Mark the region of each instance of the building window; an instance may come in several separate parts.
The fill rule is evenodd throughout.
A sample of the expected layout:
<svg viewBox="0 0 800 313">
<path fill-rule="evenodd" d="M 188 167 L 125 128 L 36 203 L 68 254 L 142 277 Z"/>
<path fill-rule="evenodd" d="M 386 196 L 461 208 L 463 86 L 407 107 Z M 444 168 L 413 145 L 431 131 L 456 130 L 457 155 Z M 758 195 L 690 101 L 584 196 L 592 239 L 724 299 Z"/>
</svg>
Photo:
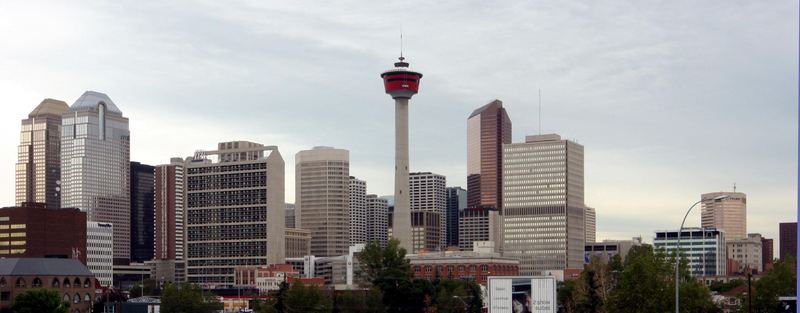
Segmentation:
<svg viewBox="0 0 800 313">
<path fill-rule="evenodd" d="M 3 277 L 4 278 L 0 278 L 0 287 L 6 287 L 7 284 L 5 278 Z"/>
<path fill-rule="evenodd" d="M 89 302 L 91 301 L 91 297 L 89 293 L 86 293 L 84 297 L 84 302 Z"/>
<path fill-rule="evenodd" d="M 16 280 L 15 287 L 18 288 L 24 288 L 26 287 L 26 283 L 24 279 L 23 278 L 19 278 Z"/>
<path fill-rule="evenodd" d="M 51 283 L 52 288 L 59 288 L 60 286 L 60 280 L 58 278 L 54 278 L 52 281 L 52 285 Z"/>
<path fill-rule="evenodd" d="M 63 284 L 64 288 L 70 288 L 71 286 L 70 280 L 67 278 L 65 278 Z M 69 299 L 69 297 L 67 297 L 67 302 Z"/>
<path fill-rule="evenodd" d="M 89 278 L 86 278 L 84 281 L 84 288 L 89 288 L 91 284 L 91 282 Z"/>
<path fill-rule="evenodd" d="M 79 278 L 75 278 L 74 281 L 73 286 L 76 286 L 74 287 L 79 288 L 81 286 L 81 282 Z"/>
<path fill-rule="evenodd" d="M 69 295 L 65 293 L 63 299 L 63 301 L 68 302 L 70 301 L 70 297 Z"/>
<path fill-rule="evenodd" d="M 73 303 L 77 304 L 78 303 L 79 303 L 81 298 L 79 294 L 77 292 L 73 297 Z"/>
<path fill-rule="evenodd" d="M 32 287 L 36 288 L 38 287 L 42 287 L 42 280 L 40 278 L 36 277 L 33 281 L 32 283 Z"/>
</svg>

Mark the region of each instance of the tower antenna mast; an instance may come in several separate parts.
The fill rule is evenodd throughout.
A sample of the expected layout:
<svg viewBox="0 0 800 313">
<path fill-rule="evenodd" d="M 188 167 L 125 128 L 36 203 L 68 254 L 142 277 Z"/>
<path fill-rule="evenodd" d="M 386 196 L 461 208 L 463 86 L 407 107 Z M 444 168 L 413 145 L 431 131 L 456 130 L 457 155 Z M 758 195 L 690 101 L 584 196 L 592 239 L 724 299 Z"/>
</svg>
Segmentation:
<svg viewBox="0 0 800 313">
<path fill-rule="evenodd" d="M 538 111 L 539 119 L 539 135 L 543 134 L 542 133 L 542 125 L 541 106 L 541 90 L 540 87 L 538 91 L 539 103 Z"/>
<path fill-rule="evenodd" d="M 404 60 L 403 53 L 403 39 L 402 28 L 401 26 L 400 41 L 400 58 L 398 58 L 402 61 Z"/>
</svg>

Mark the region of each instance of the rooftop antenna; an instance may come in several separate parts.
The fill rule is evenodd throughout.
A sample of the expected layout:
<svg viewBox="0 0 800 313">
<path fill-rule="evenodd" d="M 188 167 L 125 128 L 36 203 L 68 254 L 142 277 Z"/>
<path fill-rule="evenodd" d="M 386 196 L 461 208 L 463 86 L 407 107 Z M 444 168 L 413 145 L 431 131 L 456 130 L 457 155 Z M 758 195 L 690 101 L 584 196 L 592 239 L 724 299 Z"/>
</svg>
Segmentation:
<svg viewBox="0 0 800 313">
<path fill-rule="evenodd" d="M 403 37 L 402 30 L 402 26 L 401 24 L 400 41 L 400 55 L 399 59 L 401 62 L 404 61 L 403 52 Z"/>
<path fill-rule="evenodd" d="M 541 90 L 540 87 L 538 93 L 539 101 L 539 105 L 538 109 L 539 117 L 539 135 L 542 135 L 542 130 L 541 111 Z"/>
<path fill-rule="evenodd" d="M 733 192 L 736 192 L 736 187 L 737 189 L 736 184 L 737 183 L 734 183 L 733 186 Z"/>
</svg>

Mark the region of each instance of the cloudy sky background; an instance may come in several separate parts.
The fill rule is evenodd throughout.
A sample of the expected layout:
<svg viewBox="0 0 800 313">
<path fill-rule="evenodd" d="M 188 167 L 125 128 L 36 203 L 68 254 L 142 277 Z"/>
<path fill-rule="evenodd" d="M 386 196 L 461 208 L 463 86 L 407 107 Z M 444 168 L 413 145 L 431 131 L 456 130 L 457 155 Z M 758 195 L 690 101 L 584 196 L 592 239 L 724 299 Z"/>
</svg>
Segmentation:
<svg viewBox="0 0 800 313">
<path fill-rule="evenodd" d="M 344 148 L 351 151 L 351 174 L 368 181 L 368 193 L 391 194 L 393 181 L 393 103 L 383 92 L 379 73 L 391 66 L 398 54 L 400 28 L 405 36 L 405 53 L 414 68 L 424 73 L 420 94 L 414 97 L 410 111 L 411 171 L 430 171 L 446 175 L 450 186 L 466 186 L 466 118 L 472 110 L 496 98 L 502 100 L 511 118 L 514 142 L 524 141 L 524 135 L 539 133 L 537 90 L 542 89 L 542 131 L 554 132 L 585 145 L 586 201 L 598 211 L 598 239 L 642 236 L 649 242 L 655 229 L 677 228 L 685 210 L 705 192 L 731 190 L 734 183 L 748 196 L 748 229 L 777 239 L 777 222 L 796 220 L 797 176 L 798 5 L 796 1 L 588 1 L 584 2 L 506 1 L 334 1 L 155 2 L 125 1 L 47 2 L 0 1 L 0 85 L 4 111 L 0 121 L 0 204 L 12 206 L 19 123 L 46 96 L 73 103 L 86 89 L 106 92 L 130 120 L 132 160 L 152 164 L 167 163 L 172 156 L 188 156 L 198 149 L 213 149 L 219 141 L 248 140 L 278 146 L 287 163 L 287 201 L 294 200 L 294 153 L 320 144 Z M 686 221 L 689 226 L 699 225 L 699 209 Z"/>
</svg>

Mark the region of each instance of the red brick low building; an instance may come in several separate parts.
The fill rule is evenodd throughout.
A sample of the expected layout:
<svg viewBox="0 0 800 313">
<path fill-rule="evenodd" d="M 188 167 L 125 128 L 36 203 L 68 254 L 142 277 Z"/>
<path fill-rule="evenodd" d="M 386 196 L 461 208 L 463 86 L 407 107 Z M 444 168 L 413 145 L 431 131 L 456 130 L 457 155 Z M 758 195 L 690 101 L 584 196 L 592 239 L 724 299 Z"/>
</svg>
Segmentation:
<svg viewBox="0 0 800 313">
<path fill-rule="evenodd" d="M 74 208 L 70 209 L 59 209 L 45 208 L 45 204 L 35 203 L 24 203 L 18 207 L 7 207 L 0 209 L 0 257 L 59 258 L 78 258 L 82 264 L 86 264 L 86 237 L 87 233 L 86 226 L 86 213 Z"/>
<path fill-rule="evenodd" d="M 418 278 L 433 279 L 437 277 L 455 279 L 466 279 L 473 280 L 482 285 L 486 285 L 488 276 L 519 276 L 519 261 L 515 259 L 502 257 L 497 253 L 483 253 L 467 251 L 448 251 L 446 252 L 440 252 L 424 254 L 417 254 L 408 256 L 414 276 Z"/>
<path fill-rule="evenodd" d="M 99 285 L 96 281 L 94 276 L 85 265 L 74 259 L 20 258 L 2 258 L 0 262 L 0 312 L 8 312 L 16 297 L 20 294 L 34 288 L 42 288 L 57 291 L 63 300 L 70 303 L 69 313 L 89 313 L 97 296 L 96 291 Z"/>
</svg>

